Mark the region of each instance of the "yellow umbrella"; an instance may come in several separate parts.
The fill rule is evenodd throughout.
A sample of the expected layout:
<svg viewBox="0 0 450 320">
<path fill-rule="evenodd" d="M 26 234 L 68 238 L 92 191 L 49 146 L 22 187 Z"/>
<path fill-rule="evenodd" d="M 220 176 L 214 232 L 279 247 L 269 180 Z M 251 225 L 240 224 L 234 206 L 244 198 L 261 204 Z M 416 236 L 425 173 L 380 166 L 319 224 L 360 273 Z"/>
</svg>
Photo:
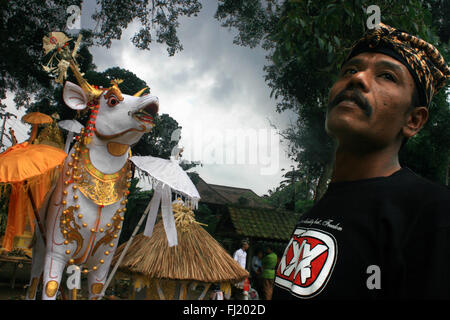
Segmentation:
<svg viewBox="0 0 450 320">
<path fill-rule="evenodd" d="M 31 144 L 35 138 L 37 133 L 37 129 L 39 124 L 45 124 L 52 123 L 53 119 L 49 116 L 45 114 L 38 112 L 34 112 L 26 114 L 22 117 L 22 121 L 32 124 L 32 131 L 29 140 Z"/>
<path fill-rule="evenodd" d="M 31 214 L 33 213 L 38 223 L 42 235 L 44 235 L 43 230 L 38 213 L 38 208 L 42 205 L 45 195 L 49 191 L 56 176 L 67 155 L 65 152 L 60 149 L 47 145 L 33 145 L 28 142 L 26 142 L 12 146 L 4 152 L 0 154 L 0 185 L 11 184 L 11 192 L 9 200 L 8 219 L 3 245 L 6 250 L 11 250 L 14 236 L 22 234 L 25 227 L 27 213 L 30 217 L 30 223 L 33 228 L 34 224 Z M 26 201 L 29 196 L 30 201 Z M 32 194 L 32 189 L 35 195 Z"/>
</svg>

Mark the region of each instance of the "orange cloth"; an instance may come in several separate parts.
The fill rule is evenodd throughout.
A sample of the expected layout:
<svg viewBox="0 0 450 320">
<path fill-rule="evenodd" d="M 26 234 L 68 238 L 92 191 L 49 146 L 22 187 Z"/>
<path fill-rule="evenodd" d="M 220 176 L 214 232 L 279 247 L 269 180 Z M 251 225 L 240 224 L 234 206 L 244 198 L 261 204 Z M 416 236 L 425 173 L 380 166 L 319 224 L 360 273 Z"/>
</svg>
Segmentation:
<svg viewBox="0 0 450 320">
<path fill-rule="evenodd" d="M 62 168 L 62 165 L 67 154 L 61 150 L 47 145 L 32 145 L 25 142 L 8 149 L 0 155 L 0 184 L 11 184 L 11 190 L 9 201 L 7 225 L 2 246 L 8 251 L 12 250 L 13 241 L 15 236 L 23 234 L 25 229 L 28 217 L 31 228 L 34 230 L 34 214 L 27 191 L 29 187 L 32 194 L 38 211 L 44 200 L 45 196 L 51 187 Z"/>
<path fill-rule="evenodd" d="M 26 180 L 30 183 L 32 178 L 39 176 L 62 164 L 67 155 L 63 150 L 48 145 L 40 144 L 33 145 L 25 142 L 11 147 L 4 152 L 0 154 L 0 183 L 11 183 L 22 182 Z"/>
</svg>

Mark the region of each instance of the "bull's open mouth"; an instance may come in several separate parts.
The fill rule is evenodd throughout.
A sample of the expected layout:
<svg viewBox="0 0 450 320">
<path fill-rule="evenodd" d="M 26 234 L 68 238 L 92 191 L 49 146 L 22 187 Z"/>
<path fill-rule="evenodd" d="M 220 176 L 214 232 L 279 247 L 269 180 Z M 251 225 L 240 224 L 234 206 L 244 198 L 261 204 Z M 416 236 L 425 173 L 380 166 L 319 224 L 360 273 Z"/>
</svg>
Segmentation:
<svg viewBox="0 0 450 320">
<path fill-rule="evenodd" d="M 154 125 L 154 119 L 158 112 L 159 106 L 160 105 L 156 102 L 151 102 L 153 103 L 148 104 L 144 107 L 138 110 L 137 112 L 133 113 L 133 116 L 137 121 L 149 124 Z"/>
</svg>

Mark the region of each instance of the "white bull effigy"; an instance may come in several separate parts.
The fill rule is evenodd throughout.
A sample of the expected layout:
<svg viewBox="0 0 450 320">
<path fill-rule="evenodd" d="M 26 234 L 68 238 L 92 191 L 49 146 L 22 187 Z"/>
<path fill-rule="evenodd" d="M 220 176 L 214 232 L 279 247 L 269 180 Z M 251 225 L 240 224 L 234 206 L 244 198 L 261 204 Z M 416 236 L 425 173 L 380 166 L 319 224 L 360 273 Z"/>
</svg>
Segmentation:
<svg viewBox="0 0 450 320">
<path fill-rule="evenodd" d="M 144 133 L 149 132 L 153 126 L 153 117 L 157 114 L 159 106 L 158 98 L 149 94 L 141 96 L 142 90 L 133 96 L 122 94 L 118 86 L 119 81 L 114 81 L 109 89 L 99 89 L 90 85 L 82 76 L 75 61 L 75 57 L 60 40 L 63 36 L 55 32 L 50 37 L 44 40 L 44 44 L 54 44 L 47 47 L 47 51 L 56 49 L 53 58 L 59 60 L 58 66 L 61 82 L 68 67 L 72 70 L 80 85 L 66 81 L 63 92 L 63 99 L 67 106 L 76 110 L 90 109 L 90 118 L 86 127 L 78 137 L 63 165 L 62 173 L 53 189 L 48 195 L 39 211 L 40 220 L 44 222 L 44 231 L 36 228 L 37 239 L 33 248 L 33 258 L 30 284 L 27 295 L 28 300 L 36 298 L 36 291 L 41 275 L 43 276 L 43 299 L 55 299 L 65 267 L 72 264 L 82 267 L 82 272 L 88 275 L 89 299 L 100 298 L 113 254 L 117 246 L 126 207 L 129 182 L 131 178 L 130 167 L 130 145 L 137 143 Z"/>
</svg>

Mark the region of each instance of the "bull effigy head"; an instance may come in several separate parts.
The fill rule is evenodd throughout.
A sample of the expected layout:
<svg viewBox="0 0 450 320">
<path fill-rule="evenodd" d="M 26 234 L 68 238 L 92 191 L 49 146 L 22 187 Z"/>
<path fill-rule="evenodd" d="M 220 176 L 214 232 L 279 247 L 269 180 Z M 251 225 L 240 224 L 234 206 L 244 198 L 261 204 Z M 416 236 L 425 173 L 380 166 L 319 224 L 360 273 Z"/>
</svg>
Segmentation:
<svg viewBox="0 0 450 320">
<path fill-rule="evenodd" d="M 66 76 L 69 67 L 80 85 L 67 81 L 64 86 L 63 97 L 65 104 L 75 110 L 81 111 L 90 108 L 91 112 L 84 136 L 85 144 L 89 143 L 90 139 L 94 134 L 101 140 L 113 140 L 118 143 L 129 145 L 136 143 L 144 133 L 149 132 L 154 125 L 153 120 L 157 113 L 159 108 L 158 98 L 150 95 L 141 95 L 147 89 L 144 88 L 132 96 L 123 94 L 117 85 L 123 80 L 113 80 L 110 88 L 105 89 L 89 84 L 80 71 L 76 59 L 76 55 L 82 36 L 78 37 L 72 53 L 69 48 L 68 43 L 72 40 L 60 32 L 53 32 L 43 39 L 45 54 L 53 52 L 47 65 L 43 66 L 46 71 L 56 75 L 56 82 L 62 83 Z"/>
</svg>

